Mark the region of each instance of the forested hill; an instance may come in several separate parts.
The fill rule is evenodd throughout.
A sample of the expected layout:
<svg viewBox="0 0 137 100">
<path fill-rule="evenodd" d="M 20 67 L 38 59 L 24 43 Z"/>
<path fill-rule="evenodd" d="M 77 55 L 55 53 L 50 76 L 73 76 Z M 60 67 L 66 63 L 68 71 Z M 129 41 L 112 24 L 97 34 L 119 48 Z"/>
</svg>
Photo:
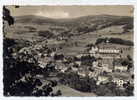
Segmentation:
<svg viewBox="0 0 137 100">
<path fill-rule="evenodd" d="M 105 15 L 98 15 L 90 16 L 86 16 L 70 19 L 53 19 L 45 17 L 30 15 L 26 15 L 28 16 L 21 16 L 15 17 L 15 21 L 16 23 L 33 24 L 48 25 L 61 26 L 69 28 L 72 28 L 80 32 L 84 30 L 85 31 L 86 29 L 88 33 L 88 31 L 93 31 L 104 28 L 112 26 L 121 25 L 123 25 L 123 28 L 127 30 L 133 28 L 133 17 L 125 16 L 121 16 Z"/>
</svg>

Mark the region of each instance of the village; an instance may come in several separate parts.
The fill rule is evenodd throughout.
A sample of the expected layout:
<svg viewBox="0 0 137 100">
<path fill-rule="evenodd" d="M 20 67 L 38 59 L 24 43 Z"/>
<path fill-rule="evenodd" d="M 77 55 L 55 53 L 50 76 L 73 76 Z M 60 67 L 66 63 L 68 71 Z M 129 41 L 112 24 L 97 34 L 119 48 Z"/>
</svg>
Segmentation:
<svg viewBox="0 0 137 100">
<path fill-rule="evenodd" d="M 122 45 L 110 43 L 109 42 L 108 40 L 104 42 L 99 44 L 91 44 L 84 48 L 87 48 L 82 52 L 77 53 L 77 55 L 70 55 L 68 56 L 57 52 L 58 50 L 58 48 L 49 48 L 48 45 L 47 41 L 43 41 L 35 45 L 25 48 L 21 49 L 18 54 L 14 54 L 14 57 L 19 57 L 21 61 L 22 60 L 25 60 L 29 62 L 33 62 L 35 63 L 37 62 L 39 66 L 43 69 L 49 69 L 51 72 L 52 73 L 48 75 L 51 77 L 56 77 L 57 73 L 62 73 L 64 74 L 73 72 L 74 73 L 80 77 L 81 79 L 87 77 L 92 78 L 96 81 L 96 85 L 104 84 L 110 82 L 112 82 L 116 84 L 120 89 L 124 89 L 124 84 L 128 84 L 132 85 L 134 84 L 133 79 L 134 78 L 133 71 L 134 71 L 133 64 L 132 55 L 131 53 L 133 49 L 132 46 Z M 52 71 L 54 70 L 55 72 L 53 73 Z M 28 56 L 29 54 L 29 57 L 25 57 Z"/>
<path fill-rule="evenodd" d="M 5 5 L 3 8 L 3 65 L 3 96 L 37 96 L 35 97 L 43 96 L 69 96 L 71 97 L 76 96 L 80 97 L 95 96 L 134 96 L 134 68 L 135 70 L 134 61 L 134 33 L 134 26 L 133 24 L 134 20 L 133 11 L 134 7 L 130 5 L 104 6 L 99 5 L 93 6 L 51 6 L 42 5 L 36 6 L 30 6 Z"/>
</svg>

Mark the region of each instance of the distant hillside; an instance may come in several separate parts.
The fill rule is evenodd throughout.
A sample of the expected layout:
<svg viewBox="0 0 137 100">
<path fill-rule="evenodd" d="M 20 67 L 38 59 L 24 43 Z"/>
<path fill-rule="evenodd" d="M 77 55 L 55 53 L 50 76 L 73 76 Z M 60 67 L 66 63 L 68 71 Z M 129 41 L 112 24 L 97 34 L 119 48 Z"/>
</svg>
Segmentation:
<svg viewBox="0 0 137 100">
<path fill-rule="evenodd" d="M 104 15 L 87 16 L 85 16 L 77 18 L 69 19 L 53 19 L 45 17 L 29 15 L 27 16 L 23 16 L 15 17 L 15 22 L 18 23 L 25 23 L 23 24 L 27 23 L 32 24 L 47 25 L 47 24 L 57 26 L 64 26 L 69 28 L 73 28 L 74 31 L 74 29 L 77 30 L 79 32 L 88 32 L 93 31 L 104 28 L 109 27 L 113 25 L 123 25 L 123 27 L 125 30 L 132 29 L 133 27 L 133 17 L 125 16 L 120 16 Z"/>
</svg>

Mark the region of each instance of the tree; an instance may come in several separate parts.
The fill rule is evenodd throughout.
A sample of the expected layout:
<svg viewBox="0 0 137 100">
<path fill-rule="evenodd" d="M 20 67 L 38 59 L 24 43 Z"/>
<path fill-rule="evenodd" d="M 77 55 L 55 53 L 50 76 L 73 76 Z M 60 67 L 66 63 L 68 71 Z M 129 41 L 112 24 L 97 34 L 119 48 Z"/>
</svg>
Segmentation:
<svg viewBox="0 0 137 100">
<path fill-rule="evenodd" d="M 127 55 L 127 59 L 130 61 L 132 61 L 132 57 L 129 55 Z"/>
<path fill-rule="evenodd" d="M 108 96 L 109 93 L 109 97 L 111 95 L 112 96 L 113 95 L 111 90 L 104 84 L 100 84 L 97 88 L 96 93 L 98 96 Z"/>
<path fill-rule="evenodd" d="M 134 93 L 134 86 L 133 86 L 130 84 L 128 84 L 125 90 L 125 91 L 127 94 L 127 96 L 133 96 L 134 95 L 133 91 Z"/>
<path fill-rule="evenodd" d="M 13 25 L 14 23 L 14 19 L 11 15 L 9 10 L 4 6 L 3 9 L 3 20 L 7 21 L 9 25 Z"/>
<path fill-rule="evenodd" d="M 90 80 L 88 81 L 90 85 L 90 92 L 95 92 L 97 88 L 96 81 L 97 80 L 95 80 L 92 78 L 87 80 Z"/>
<path fill-rule="evenodd" d="M 112 82 L 107 82 L 109 83 L 101 84 L 97 87 L 96 94 L 100 96 L 116 96 L 117 95 L 116 92 L 117 92 L 116 89 L 117 89 L 116 84 Z"/>
<path fill-rule="evenodd" d="M 59 90 L 56 92 L 56 96 L 58 96 L 62 95 L 62 94 L 61 90 Z"/>
<path fill-rule="evenodd" d="M 8 24 L 9 26 L 14 24 L 14 19 L 11 15 L 9 10 L 4 6 L 3 7 L 3 32 L 4 38 L 6 34 L 5 29 L 5 25 L 4 21 L 8 22 Z"/>
</svg>

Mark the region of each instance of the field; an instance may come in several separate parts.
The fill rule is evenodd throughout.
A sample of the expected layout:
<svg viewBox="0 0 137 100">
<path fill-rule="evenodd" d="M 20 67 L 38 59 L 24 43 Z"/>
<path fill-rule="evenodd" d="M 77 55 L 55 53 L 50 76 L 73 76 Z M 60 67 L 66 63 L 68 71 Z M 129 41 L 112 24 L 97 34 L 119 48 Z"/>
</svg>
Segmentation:
<svg viewBox="0 0 137 100">
<path fill-rule="evenodd" d="M 54 88 L 55 91 L 60 90 L 62 91 L 62 95 L 63 97 L 67 96 L 72 97 L 80 97 L 93 96 L 97 96 L 93 93 L 86 93 L 80 92 L 71 88 L 64 85 L 59 85 L 55 87 Z"/>
<path fill-rule="evenodd" d="M 121 39 L 133 41 L 133 32 L 132 25 L 133 19 L 132 17 L 120 16 L 103 15 L 91 16 L 87 16 L 78 18 L 70 19 L 51 19 L 38 16 L 28 16 L 15 17 L 15 24 L 8 29 L 7 32 L 7 37 L 15 39 L 19 39 L 30 41 L 37 41 L 41 40 L 45 41 L 49 41 L 49 46 L 55 46 L 55 45 L 59 47 L 59 46 L 63 49 L 58 50 L 59 53 L 62 53 L 66 55 L 74 55 L 83 51 L 84 51 L 86 45 L 92 43 L 94 44 L 98 38 L 108 37 L 108 38 L 112 37 L 117 38 L 121 38 Z M 62 40 L 60 41 L 56 40 L 56 38 L 50 37 L 48 40 L 46 36 L 47 35 L 41 36 L 38 33 L 42 31 L 43 33 L 41 34 L 48 34 L 47 31 L 51 33 L 55 37 L 60 37 L 62 33 L 62 35 L 67 41 Z M 126 29 L 126 31 L 124 27 L 128 27 Z M 72 35 L 71 37 L 68 35 Z"/>
</svg>

